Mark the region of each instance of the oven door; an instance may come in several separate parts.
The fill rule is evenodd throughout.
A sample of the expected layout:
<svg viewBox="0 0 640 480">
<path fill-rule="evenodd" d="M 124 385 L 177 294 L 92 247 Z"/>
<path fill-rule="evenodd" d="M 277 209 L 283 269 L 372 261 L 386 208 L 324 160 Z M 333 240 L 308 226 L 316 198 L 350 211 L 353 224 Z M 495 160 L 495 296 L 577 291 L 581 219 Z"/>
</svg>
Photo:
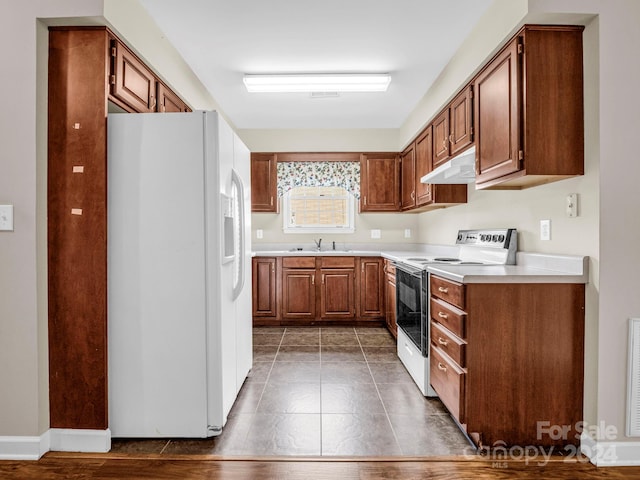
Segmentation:
<svg viewBox="0 0 640 480">
<path fill-rule="evenodd" d="M 426 311 L 427 303 L 427 294 L 426 289 L 428 284 L 426 271 L 416 269 L 406 265 L 399 263 L 396 266 L 396 303 L 397 325 L 415 345 L 425 358 L 428 356 L 428 328 Z"/>
</svg>

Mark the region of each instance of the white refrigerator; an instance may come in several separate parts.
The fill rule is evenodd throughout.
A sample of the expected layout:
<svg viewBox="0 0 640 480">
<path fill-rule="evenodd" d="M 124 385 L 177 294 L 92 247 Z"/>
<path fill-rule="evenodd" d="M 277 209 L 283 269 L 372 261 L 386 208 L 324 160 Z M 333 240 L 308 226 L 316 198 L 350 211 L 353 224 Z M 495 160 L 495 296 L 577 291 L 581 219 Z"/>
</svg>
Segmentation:
<svg viewBox="0 0 640 480">
<path fill-rule="evenodd" d="M 113 437 L 206 437 L 220 434 L 234 401 L 252 365 L 252 344 L 250 216 L 250 152 L 216 111 L 187 113 L 147 114 L 110 114 L 108 118 L 108 283 L 109 427 Z"/>
</svg>

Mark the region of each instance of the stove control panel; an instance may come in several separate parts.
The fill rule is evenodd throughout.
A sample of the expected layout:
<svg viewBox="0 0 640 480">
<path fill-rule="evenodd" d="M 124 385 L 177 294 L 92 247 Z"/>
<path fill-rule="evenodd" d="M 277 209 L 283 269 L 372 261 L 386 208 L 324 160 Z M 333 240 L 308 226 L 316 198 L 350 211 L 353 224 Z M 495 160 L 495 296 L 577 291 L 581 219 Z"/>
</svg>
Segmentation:
<svg viewBox="0 0 640 480">
<path fill-rule="evenodd" d="M 461 245 L 472 245 L 486 247 L 504 248 L 506 249 L 510 248 L 517 238 L 517 234 L 516 229 L 510 228 L 505 229 L 470 230 L 460 230 L 457 237 L 456 244 Z"/>
</svg>

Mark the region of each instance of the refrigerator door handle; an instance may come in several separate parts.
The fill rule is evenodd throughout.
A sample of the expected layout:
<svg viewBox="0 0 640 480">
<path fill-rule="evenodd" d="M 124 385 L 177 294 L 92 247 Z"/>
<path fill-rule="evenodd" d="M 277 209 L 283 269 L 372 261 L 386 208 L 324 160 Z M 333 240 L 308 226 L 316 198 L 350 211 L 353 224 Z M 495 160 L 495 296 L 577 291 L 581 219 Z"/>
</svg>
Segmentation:
<svg viewBox="0 0 640 480">
<path fill-rule="evenodd" d="M 237 299 L 243 289 L 245 281 L 244 265 L 245 261 L 245 240 L 244 236 L 245 216 L 245 210 L 244 187 L 242 179 L 238 174 L 235 169 L 232 169 L 232 183 L 236 186 L 236 190 L 238 197 L 239 220 L 237 224 L 239 226 L 237 234 L 240 247 L 238 254 L 238 265 L 239 269 L 237 282 L 233 289 L 233 300 Z"/>
</svg>

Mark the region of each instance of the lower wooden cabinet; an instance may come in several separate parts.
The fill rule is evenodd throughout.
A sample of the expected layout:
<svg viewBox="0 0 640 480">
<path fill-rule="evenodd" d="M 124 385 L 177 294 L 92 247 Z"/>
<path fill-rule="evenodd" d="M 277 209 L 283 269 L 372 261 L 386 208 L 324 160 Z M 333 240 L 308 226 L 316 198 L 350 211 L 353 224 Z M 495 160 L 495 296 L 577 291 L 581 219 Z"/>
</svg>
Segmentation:
<svg viewBox="0 0 640 480">
<path fill-rule="evenodd" d="M 388 329 L 393 336 L 397 338 L 396 304 L 396 272 L 395 265 L 389 260 L 385 260 L 384 268 L 385 276 L 384 282 L 385 284 L 385 322 Z"/>
<path fill-rule="evenodd" d="M 557 447 L 579 444 L 583 399 L 585 288 L 584 284 L 461 284 L 431 275 L 431 317 L 430 372 L 431 384 L 447 408 L 478 446 L 490 448 L 496 446 L 534 446 Z M 565 435 L 540 433 L 539 422 L 564 429 Z"/>
<path fill-rule="evenodd" d="M 383 270 L 384 260 L 379 257 L 316 256 L 290 257 L 254 257 L 252 285 L 253 289 L 253 325 L 288 325 L 361 323 L 372 322 L 383 324 L 386 320 L 385 275 Z"/>
</svg>

